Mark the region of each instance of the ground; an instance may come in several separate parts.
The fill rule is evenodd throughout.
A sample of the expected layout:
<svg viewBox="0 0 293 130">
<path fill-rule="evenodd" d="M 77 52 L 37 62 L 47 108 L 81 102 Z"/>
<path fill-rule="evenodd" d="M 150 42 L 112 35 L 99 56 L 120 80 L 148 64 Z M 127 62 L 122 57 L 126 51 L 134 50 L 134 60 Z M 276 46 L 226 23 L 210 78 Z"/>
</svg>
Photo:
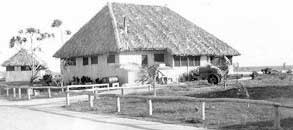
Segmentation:
<svg viewBox="0 0 293 130">
<path fill-rule="evenodd" d="M 203 122 L 201 118 L 201 104 L 199 103 L 179 101 L 153 101 L 153 116 L 148 116 L 147 113 L 146 101 L 137 99 L 121 99 L 121 113 L 117 114 L 115 108 L 116 99 L 109 97 L 102 97 L 95 101 L 93 110 L 89 108 L 86 102 L 78 102 L 66 108 L 75 111 L 79 111 L 99 114 L 104 113 L 123 117 L 155 121 L 196 126 L 203 126 Z M 241 129 L 245 130 L 248 129 L 254 130 L 255 129 L 272 129 L 273 111 L 273 107 L 250 104 L 236 103 L 207 103 L 206 115 L 208 127 L 213 128 L 226 130 Z M 293 105 L 293 96 L 292 75 L 282 74 L 278 75 L 269 75 L 259 76 L 256 80 L 238 81 L 247 88 L 250 95 L 250 99 L 261 100 L 267 100 L 286 104 L 287 105 Z M 212 98 L 221 98 L 225 97 L 232 98 L 245 98 L 242 92 L 238 90 L 236 81 L 229 81 L 227 89 L 221 85 L 212 87 L 204 82 L 197 82 L 186 85 L 178 86 L 170 86 L 159 90 L 157 95 L 162 96 L 166 95 L 199 97 Z M 282 121 L 282 127 L 286 130 L 293 129 L 293 110 L 281 109 Z M 151 93 L 143 93 L 143 95 L 151 95 Z"/>
<path fill-rule="evenodd" d="M 13 102 L 2 99 L 0 99 L 0 118 L 0 126 L 1 130 L 82 130 L 95 130 L 99 129 L 108 130 L 204 130 L 204 128 L 197 128 L 185 126 L 168 124 L 164 124 L 156 122 L 145 121 L 129 119 L 125 118 L 120 118 L 115 116 L 91 114 L 69 111 L 66 110 L 62 107 L 65 103 L 63 98 L 57 98 L 53 99 L 37 99 L 29 101 L 13 101 Z M 82 100 L 86 99 L 86 96 L 75 96 L 76 100 Z"/>
</svg>

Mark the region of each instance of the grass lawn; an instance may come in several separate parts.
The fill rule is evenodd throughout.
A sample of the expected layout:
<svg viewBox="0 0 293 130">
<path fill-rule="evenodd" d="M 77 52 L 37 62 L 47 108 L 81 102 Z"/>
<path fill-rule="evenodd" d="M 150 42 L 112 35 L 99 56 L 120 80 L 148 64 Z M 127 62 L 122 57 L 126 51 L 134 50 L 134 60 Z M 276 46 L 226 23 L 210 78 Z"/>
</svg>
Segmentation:
<svg viewBox="0 0 293 130">
<path fill-rule="evenodd" d="M 201 104 L 196 102 L 174 101 L 153 101 L 153 116 L 147 116 L 147 105 L 146 100 L 122 98 L 121 101 L 121 113 L 115 113 L 116 99 L 109 97 L 99 97 L 101 98 L 94 101 L 94 108 L 90 109 L 87 102 L 81 102 L 75 103 L 68 107 L 69 110 L 105 114 L 109 114 L 123 117 L 155 121 L 196 126 L 202 126 L 201 113 Z M 206 112 L 206 116 L 208 127 L 217 129 L 230 130 L 238 129 L 243 130 L 249 129 L 254 130 L 266 130 L 272 128 L 273 112 L 273 107 L 241 103 L 207 103 Z M 255 80 L 240 81 L 243 85 L 247 87 L 250 95 L 250 99 L 261 100 L 267 100 L 293 105 L 293 83 L 291 75 L 278 75 L 270 76 L 264 75 Z M 222 98 L 226 97 L 233 98 L 240 98 L 242 97 L 237 88 L 233 88 L 234 85 L 232 81 L 229 82 L 230 89 L 225 89 L 221 86 L 208 87 L 207 83 L 199 81 L 201 82 L 197 82 L 191 83 L 187 86 L 173 86 L 158 90 L 156 94 L 161 96 L 166 95 L 199 97 L 214 98 Z M 281 108 L 281 125 L 285 130 L 289 130 L 293 129 L 293 110 Z M 150 93 L 137 94 L 140 95 L 150 95 Z"/>
</svg>

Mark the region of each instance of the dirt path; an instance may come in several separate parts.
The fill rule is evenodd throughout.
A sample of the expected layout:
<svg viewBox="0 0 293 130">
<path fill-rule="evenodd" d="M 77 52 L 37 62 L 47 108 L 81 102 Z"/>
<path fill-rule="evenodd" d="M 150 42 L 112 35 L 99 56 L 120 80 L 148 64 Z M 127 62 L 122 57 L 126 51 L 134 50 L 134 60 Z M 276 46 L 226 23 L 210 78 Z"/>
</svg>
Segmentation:
<svg viewBox="0 0 293 130">
<path fill-rule="evenodd" d="M 100 115 L 68 111 L 63 108 L 64 102 L 64 98 L 58 98 L 54 99 L 37 99 L 29 101 L 8 101 L 0 98 L 0 129 L 3 130 L 79 130 L 83 129 L 90 130 L 96 130 L 100 129 L 107 130 L 171 130 L 204 130 L 204 128 L 198 128 L 186 126 L 169 124 L 131 119 L 115 117 L 116 116 Z M 74 97 L 80 100 L 86 99 L 86 96 Z"/>
</svg>

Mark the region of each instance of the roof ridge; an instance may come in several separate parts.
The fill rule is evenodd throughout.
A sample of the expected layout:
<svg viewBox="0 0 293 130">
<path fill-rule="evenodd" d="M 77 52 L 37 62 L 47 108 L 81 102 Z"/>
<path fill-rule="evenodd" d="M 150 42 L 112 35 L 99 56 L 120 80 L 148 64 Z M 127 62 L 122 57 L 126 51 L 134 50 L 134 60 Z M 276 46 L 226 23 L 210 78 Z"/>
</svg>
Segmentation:
<svg viewBox="0 0 293 130">
<path fill-rule="evenodd" d="M 112 25 L 114 30 L 114 34 L 116 42 L 117 48 L 120 49 L 120 40 L 119 33 L 117 25 L 117 22 L 113 11 L 112 4 L 113 3 L 109 2 L 107 3 L 110 15 L 110 16 L 112 20 L 111 23 L 112 21 Z"/>
</svg>

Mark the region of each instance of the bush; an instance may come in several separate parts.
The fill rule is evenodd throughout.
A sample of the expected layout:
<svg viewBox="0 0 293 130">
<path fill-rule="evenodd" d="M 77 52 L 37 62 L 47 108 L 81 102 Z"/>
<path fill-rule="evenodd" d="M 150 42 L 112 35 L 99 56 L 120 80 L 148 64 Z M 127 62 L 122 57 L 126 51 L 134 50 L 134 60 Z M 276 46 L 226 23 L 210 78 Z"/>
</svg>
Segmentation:
<svg viewBox="0 0 293 130">
<path fill-rule="evenodd" d="M 50 86 L 52 82 L 52 75 L 50 74 L 46 74 L 44 75 L 43 76 L 43 80 L 46 84 L 46 85 Z"/>
<path fill-rule="evenodd" d="M 90 83 L 93 82 L 90 77 L 86 76 L 82 76 L 80 80 L 82 84 Z"/>
<path fill-rule="evenodd" d="M 290 69 L 285 73 L 290 74 L 292 74 L 293 71 Z"/>
<path fill-rule="evenodd" d="M 251 75 L 250 75 L 252 79 L 253 80 L 259 75 L 257 71 L 253 71 Z"/>
<path fill-rule="evenodd" d="M 190 76 L 190 75 L 185 74 L 187 73 L 183 73 L 179 78 L 179 82 L 184 82 L 188 81 L 188 80 Z"/>
</svg>

